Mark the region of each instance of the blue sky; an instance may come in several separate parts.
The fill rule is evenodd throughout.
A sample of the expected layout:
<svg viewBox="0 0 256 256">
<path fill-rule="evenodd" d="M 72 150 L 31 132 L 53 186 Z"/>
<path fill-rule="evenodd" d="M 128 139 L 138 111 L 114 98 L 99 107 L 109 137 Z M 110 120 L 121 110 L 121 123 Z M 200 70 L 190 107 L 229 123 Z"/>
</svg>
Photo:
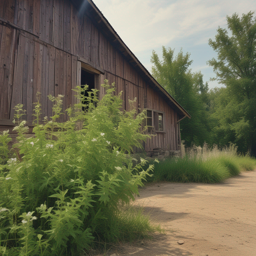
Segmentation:
<svg viewBox="0 0 256 256">
<path fill-rule="evenodd" d="M 182 47 L 182 50 L 191 54 L 191 59 L 193 62 L 191 66 L 192 72 L 196 72 L 201 71 L 204 76 L 204 80 L 209 82 L 209 88 L 220 86 L 217 81 L 209 81 L 212 76 L 215 77 L 212 67 L 209 67 L 206 62 L 214 57 L 216 58 L 216 54 L 208 44 L 208 40 L 215 37 L 218 27 L 226 28 L 226 15 L 230 16 L 235 13 L 241 15 L 250 11 L 256 12 L 256 0 L 166 0 L 93 0 L 97 6 L 129 48 L 150 72 L 152 65 L 150 61 L 153 49 L 161 56 L 162 52 L 162 46 L 170 47 L 175 50 L 176 55 Z"/>
</svg>

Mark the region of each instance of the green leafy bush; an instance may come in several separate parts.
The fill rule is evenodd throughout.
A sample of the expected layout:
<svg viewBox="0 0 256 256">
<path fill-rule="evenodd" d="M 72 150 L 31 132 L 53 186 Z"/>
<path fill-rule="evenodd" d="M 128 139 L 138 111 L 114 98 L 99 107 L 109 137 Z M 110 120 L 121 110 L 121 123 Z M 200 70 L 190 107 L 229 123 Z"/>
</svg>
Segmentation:
<svg viewBox="0 0 256 256">
<path fill-rule="evenodd" d="M 153 177 L 147 178 L 147 181 L 160 181 L 183 182 L 213 183 L 218 183 L 228 178 L 239 174 L 243 170 L 253 170 L 256 166 L 256 160 L 249 157 L 243 156 L 239 156 L 224 154 L 220 154 L 217 156 L 212 156 L 205 159 L 202 157 L 193 156 L 193 157 L 186 156 L 183 158 L 174 159 L 174 158 L 163 161 L 155 164 L 154 173 Z"/>
<path fill-rule="evenodd" d="M 141 142 L 147 139 L 148 135 L 142 133 L 141 124 L 144 118 L 144 113 L 137 114 L 135 110 L 128 112 L 120 111 L 122 102 L 120 96 L 114 96 L 114 89 L 105 84 L 106 94 L 100 102 L 97 98 L 97 91 L 88 92 L 88 97 L 80 86 L 76 90 L 80 101 L 71 108 L 67 109 L 68 121 L 61 123 L 57 121 L 62 114 L 62 96 L 54 97 L 50 95 L 49 99 L 53 102 L 52 116 L 50 120 L 45 118 L 43 124 L 40 120 L 41 108 L 39 101 L 35 106 L 35 119 L 34 136 L 29 138 L 25 136 L 27 129 L 25 121 L 19 121 L 23 113 L 21 104 L 17 106 L 15 119 L 19 123 L 14 129 L 18 132 L 17 143 L 13 146 L 18 154 L 9 159 L 7 165 L 9 172 L 0 169 L 0 255 L 78 255 L 77 253 L 92 246 L 94 241 L 112 242 L 124 238 L 122 227 L 129 233 L 127 226 L 121 223 L 123 218 L 119 206 L 130 202 L 138 192 L 138 188 L 153 167 L 149 166 L 147 171 L 142 170 L 143 162 L 135 167 L 143 171 L 133 174 L 133 162 L 129 155 L 133 147 L 141 147 Z M 8 132 L 0 136 L 1 151 L 3 162 L 7 156 Z M 150 229 L 147 223 L 143 232 Z"/>
</svg>

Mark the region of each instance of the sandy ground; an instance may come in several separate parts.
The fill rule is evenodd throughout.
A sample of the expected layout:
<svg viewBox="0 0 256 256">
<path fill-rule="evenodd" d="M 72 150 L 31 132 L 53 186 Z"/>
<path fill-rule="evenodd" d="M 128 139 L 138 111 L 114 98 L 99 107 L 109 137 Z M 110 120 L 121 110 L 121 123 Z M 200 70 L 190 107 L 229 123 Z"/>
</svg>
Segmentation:
<svg viewBox="0 0 256 256">
<path fill-rule="evenodd" d="M 227 180 L 224 183 L 215 185 L 191 183 L 186 184 L 176 183 L 159 183 L 151 184 L 140 190 L 140 196 L 136 199 L 135 204 L 141 205 L 150 216 L 153 223 L 160 224 L 162 228 L 166 230 L 165 234 L 159 234 L 154 236 L 152 240 L 147 240 L 133 244 L 125 244 L 110 250 L 105 254 L 114 256 L 123 255 L 148 256 L 181 255 L 188 256 L 192 255 L 205 256 L 213 256 L 217 255 L 226 256 L 256 256 L 256 171 L 252 172 L 245 172 L 241 175 Z M 184 243 L 179 246 L 178 242 Z"/>
</svg>

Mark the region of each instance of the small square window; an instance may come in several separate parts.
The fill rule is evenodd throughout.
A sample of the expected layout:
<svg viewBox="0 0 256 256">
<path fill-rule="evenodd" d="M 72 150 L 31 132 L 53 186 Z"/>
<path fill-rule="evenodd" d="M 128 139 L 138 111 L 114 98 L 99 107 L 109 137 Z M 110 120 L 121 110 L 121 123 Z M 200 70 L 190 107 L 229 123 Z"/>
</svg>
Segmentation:
<svg viewBox="0 0 256 256">
<path fill-rule="evenodd" d="M 146 124 L 148 128 L 148 132 L 160 131 L 164 131 L 164 125 L 163 120 L 164 118 L 163 113 L 160 113 L 156 111 L 151 110 L 147 110 L 146 114 L 147 114 L 146 120 Z"/>
</svg>

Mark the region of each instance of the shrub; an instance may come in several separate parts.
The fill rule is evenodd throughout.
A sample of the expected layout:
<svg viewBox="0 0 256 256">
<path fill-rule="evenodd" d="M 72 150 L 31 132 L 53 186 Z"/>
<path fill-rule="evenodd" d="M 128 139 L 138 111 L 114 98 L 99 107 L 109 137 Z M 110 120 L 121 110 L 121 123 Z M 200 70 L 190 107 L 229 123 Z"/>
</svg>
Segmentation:
<svg viewBox="0 0 256 256">
<path fill-rule="evenodd" d="M 242 170 L 253 170 L 256 166 L 256 160 L 247 156 L 241 156 L 237 155 L 237 151 L 235 145 L 231 144 L 230 146 L 220 150 L 215 146 L 211 151 L 205 143 L 203 148 L 194 146 L 193 148 L 187 150 L 187 154 L 183 158 L 173 159 L 167 159 L 164 161 L 159 163 L 155 163 L 154 173 L 153 177 L 148 177 L 146 181 L 161 181 L 184 182 L 218 183 L 232 176 L 238 175 Z"/>
<path fill-rule="evenodd" d="M 185 158 L 168 159 L 155 165 L 154 174 L 154 181 L 160 181 L 185 182 L 193 182 L 214 183 L 219 182 L 228 177 L 229 177 L 229 173 L 227 169 L 218 162 L 214 161 L 203 161 L 199 159 L 195 158 L 183 157 Z"/>
<path fill-rule="evenodd" d="M 19 150 L 16 157 L 9 158 L 7 166 L 10 171 L 0 171 L 0 244 L 0 255 L 77 255 L 79 251 L 89 248 L 95 240 L 107 242 L 116 241 L 124 237 L 121 229 L 122 225 L 113 225 L 122 219 L 119 206 L 130 202 L 138 192 L 138 186 L 143 186 L 142 182 L 153 167 L 149 166 L 149 170 L 133 173 L 133 163 L 129 155 L 133 147 L 141 147 L 141 142 L 147 139 L 148 135 L 142 133 L 141 124 L 144 118 L 144 113 L 137 114 L 135 110 L 128 112 L 121 112 L 121 101 L 120 96 L 114 96 L 114 89 L 105 84 L 106 94 L 100 102 L 96 97 L 97 91 L 88 92 L 88 97 L 80 86 L 76 90 L 80 102 L 67 110 L 68 121 L 61 123 L 57 121 L 62 114 L 62 96 L 54 97 L 50 95 L 49 99 L 53 102 L 52 116 L 50 120 L 45 117 L 43 125 L 40 120 L 41 108 L 39 101 L 35 106 L 35 119 L 34 136 L 29 138 L 24 135 L 27 131 L 26 122 L 20 120 L 23 113 L 22 106 L 17 106 L 15 119 L 19 123 L 14 129 L 18 132 L 17 143 L 13 146 Z M 2 146 L 2 159 L 6 159 L 6 150 L 9 133 L 5 132 L 0 138 Z M 125 232 L 129 232 L 129 223 L 124 226 Z M 150 230 L 150 226 L 146 224 L 142 231 Z M 141 170 L 144 161 L 135 168 Z"/>
</svg>

